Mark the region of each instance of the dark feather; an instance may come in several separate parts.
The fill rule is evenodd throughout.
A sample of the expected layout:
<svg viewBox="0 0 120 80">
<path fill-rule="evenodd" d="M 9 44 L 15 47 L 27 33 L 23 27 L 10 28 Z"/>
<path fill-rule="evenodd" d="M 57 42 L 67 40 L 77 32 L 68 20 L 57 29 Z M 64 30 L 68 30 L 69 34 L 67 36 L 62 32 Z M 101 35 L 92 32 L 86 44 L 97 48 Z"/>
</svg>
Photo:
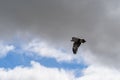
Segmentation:
<svg viewBox="0 0 120 80">
<path fill-rule="evenodd" d="M 80 43 L 84 43 L 87 42 L 83 39 L 78 38 L 76 37 L 72 37 L 72 40 L 70 40 L 74 42 L 73 45 L 72 49 L 74 54 L 76 54 L 80 45 L 82 44 Z"/>
</svg>

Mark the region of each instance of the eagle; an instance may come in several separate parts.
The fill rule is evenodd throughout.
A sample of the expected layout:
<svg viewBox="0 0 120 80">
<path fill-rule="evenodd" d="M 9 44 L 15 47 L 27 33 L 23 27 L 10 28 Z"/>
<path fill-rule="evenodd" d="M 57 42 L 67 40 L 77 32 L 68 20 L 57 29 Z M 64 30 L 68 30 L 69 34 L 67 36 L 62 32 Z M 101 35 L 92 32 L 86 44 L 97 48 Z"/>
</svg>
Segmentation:
<svg viewBox="0 0 120 80">
<path fill-rule="evenodd" d="M 78 49 L 81 44 L 81 43 L 85 43 L 86 42 L 85 39 L 81 39 L 76 37 L 72 37 L 72 40 L 70 41 L 74 42 L 73 45 L 72 50 L 74 54 L 76 54 Z"/>
</svg>

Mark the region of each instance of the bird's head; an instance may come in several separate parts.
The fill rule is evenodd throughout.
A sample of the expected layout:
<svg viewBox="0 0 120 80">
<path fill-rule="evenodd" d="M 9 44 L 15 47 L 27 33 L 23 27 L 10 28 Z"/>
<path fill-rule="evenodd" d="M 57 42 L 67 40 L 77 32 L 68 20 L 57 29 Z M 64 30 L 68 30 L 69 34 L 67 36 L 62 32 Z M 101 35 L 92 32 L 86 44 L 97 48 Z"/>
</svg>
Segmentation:
<svg viewBox="0 0 120 80">
<path fill-rule="evenodd" d="M 83 39 L 81 39 L 81 43 L 85 43 L 86 41 Z"/>
</svg>

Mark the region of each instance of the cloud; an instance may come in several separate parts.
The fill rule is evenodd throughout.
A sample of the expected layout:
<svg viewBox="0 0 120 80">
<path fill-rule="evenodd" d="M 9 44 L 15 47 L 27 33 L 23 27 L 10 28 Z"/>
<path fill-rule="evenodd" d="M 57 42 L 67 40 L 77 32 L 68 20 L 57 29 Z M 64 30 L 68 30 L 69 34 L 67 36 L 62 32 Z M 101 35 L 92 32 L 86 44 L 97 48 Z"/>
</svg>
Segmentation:
<svg viewBox="0 0 120 80">
<path fill-rule="evenodd" d="M 0 57 L 3 57 L 7 55 L 8 53 L 9 52 L 15 49 L 16 48 L 12 45 L 8 45 L 1 42 L 0 43 Z"/>
<path fill-rule="evenodd" d="M 31 65 L 30 67 L 26 67 L 18 66 L 13 69 L 10 69 L 0 68 L 0 80 L 34 80 L 32 79 L 37 80 L 60 80 L 58 79 L 67 80 L 91 80 L 89 79 L 96 80 L 119 80 L 120 78 L 119 73 L 120 75 L 120 72 L 118 70 L 109 68 L 109 67 L 102 66 L 98 65 L 94 65 L 90 66 L 86 69 L 83 70 L 83 75 L 78 77 L 75 77 L 75 75 L 74 71 L 70 71 L 62 69 L 54 68 L 52 68 L 46 67 L 42 65 L 37 62 L 33 61 L 31 61 Z M 79 70 L 78 71 L 79 73 Z"/>
<path fill-rule="evenodd" d="M 35 39 L 31 41 L 27 44 L 23 46 L 23 49 L 24 51 L 29 53 L 30 52 L 34 53 L 32 54 L 37 54 L 39 56 L 50 58 L 54 58 L 55 59 L 59 62 L 63 61 L 68 62 L 75 60 L 80 60 L 78 57 L 72 54 L 72 50 L 71 49 L 71 54 L 66 51 L 63 50 L 59 48 L 58 49 L 54 47 L 51 45 L 49 45 L 46 43 L 37 39 Z"/>
<path fill-rule="evenodd" d="M 23 67 L 19 66 L 13 69 L 9 69 L 7 70 L 3 68 L 0 69 L 0 77 L 1 75 L 0 80 L 60 80 L 58 79 L 67 80 L 73 80 L 74 76 L 73 74 L 72 76 L 72 72 L 64 70 L 65 69 L 50 68 L 43 66 L 40 64 L 36 62 L 32 61 L 31 62 L 31 67 Z"/>
<path fill-rule="evenodd" d="M 23 33 L 24 34 L 26 34 L 26 32 L 30 33 L 48 40 L 49 41 L 51 40 L 52 42 L 59 43 L 68 40 L 73 36 L 75 35 L 80 36 L 87 38 L 87 36 L 89 40 L 93 39 L 90 37 L 88 36 L 92 36 L 93 33 L 94 35 L 95 26 L 98 22 L 103 16 L 104 12 L 104 8 L 102 6 L 101 1 L 97 1 L 93 0 L 89 1 L 90 0 L 83 0 L 79 1 L 75 0 L 74 2 L 69 0 L 60 0 L 62 1 L 56 0 L 40 0 L 42 1 L 37 0 L 31 1 L 26 0 L 16 1 L 12 0 L 10 1 L 1 1 L 1 6 L 0 9 L 2 14 L 0 16 L 4 18 L 1 19 L 1 26 L 3 27 L 0 27 L 1 33 L 7 36 L 8 35 L 13 35 L 19 31 Z M 3 4 L 8 4 L 6 5 L 2 5 Z M 6 31 L 8 34 L 6 35 Z M 3 37 L 5 36 L 0 35 Z M 5 34 L 4 32 L 5 30 Z"/>
<path fill-rule="evenodd" d="M 119 71 L 113 68 L 110 68 L 105 66 L 95 65 L 91 65 L 93 66 L 89 66 L 88 68 L 83 71 L 84 76 L 80 77 L 77 79 L 75 80 L 119 80 L 120 78 L 120 74 L 119 76 L 120 72 Z"/>
<path fill-rule="evenodd" d="M 29 34 L 37 37 L 41 37 L 47 41 L 57 46 L 59 45 L 65 47 L 65 48 L 70 46 L 70 42 L 68 42 L 71 38 L 72 36 L 76 36 L 84 38 L 87 40 L 85 49 L 87 50 L 87 49 L 91 51 L 92 55 L 97 58 L 96 59 L 95 64 L 99 63 L 103 65 L 114 66 L 115 68 L 119 68 L 120 67 L 119 63 L 120 59 L 119 51 L 120 52 L 119 48 L 120 44 L 119 42 L 120 40 L 119 33 L 120 35 L 120 29 L 119 25 L 120 19 L 119 11 L 120 5 L 119 1 L 115 0 L 110 0 L 112 1 L 106 0 L 79 0 L 81 1 L 75 0 L 74 1 L 68 0 L 39 0 L 30 1 L 26 0 L 15 1 L 13 0 L 9 1 L 3 0 L 5 1 L 0 1 L 0 10 L 1 14 L 0 15 L 1 19 L 0 20 L 0 35 L 2 40 L 4 36 L 5 37 L 10 37 L 10 39 L 12 35 L 16 35 L 16 33 L 20 32 L 22 36 Z M 26 40 L 26 37 L 22 37 L 25 38 Z"/>
</svg>

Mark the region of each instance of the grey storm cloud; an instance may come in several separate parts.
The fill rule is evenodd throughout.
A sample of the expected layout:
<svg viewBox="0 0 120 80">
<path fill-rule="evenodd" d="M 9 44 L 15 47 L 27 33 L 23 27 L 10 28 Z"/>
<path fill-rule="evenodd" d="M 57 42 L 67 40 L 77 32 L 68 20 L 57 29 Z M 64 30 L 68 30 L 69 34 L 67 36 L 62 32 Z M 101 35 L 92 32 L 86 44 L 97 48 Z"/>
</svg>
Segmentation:
<svg viewBox="0 0 120 80">
<path fill-rule="evenodd" d="M 54 43 L 67 41 L 70 40 L 72 36 L 76 36 L 80 37 L 85 38 L 87 42 L 86 43 L 87 48 L 89 48 L 98 59 L 98 63 L 99 62 L 104 64 L 115 65 L 120 68 L 119 60 L 120 62 L 120 48 L 119 50 L 120 44 L 120 36 L 119 38 L 120 30 L 120 26 L 119 28 L 120 22 L 120 14 L 119 16 L 120 10 L 120 5 L 118 0 L 67 0 L 0 0 L 0 36 L 3 37 L 7 36 L 7 37 L 11 36 L 15 34 L 19 31 L 23 33 L 27 32 L 46 39 L 53 41 Z"/>
</svg>

